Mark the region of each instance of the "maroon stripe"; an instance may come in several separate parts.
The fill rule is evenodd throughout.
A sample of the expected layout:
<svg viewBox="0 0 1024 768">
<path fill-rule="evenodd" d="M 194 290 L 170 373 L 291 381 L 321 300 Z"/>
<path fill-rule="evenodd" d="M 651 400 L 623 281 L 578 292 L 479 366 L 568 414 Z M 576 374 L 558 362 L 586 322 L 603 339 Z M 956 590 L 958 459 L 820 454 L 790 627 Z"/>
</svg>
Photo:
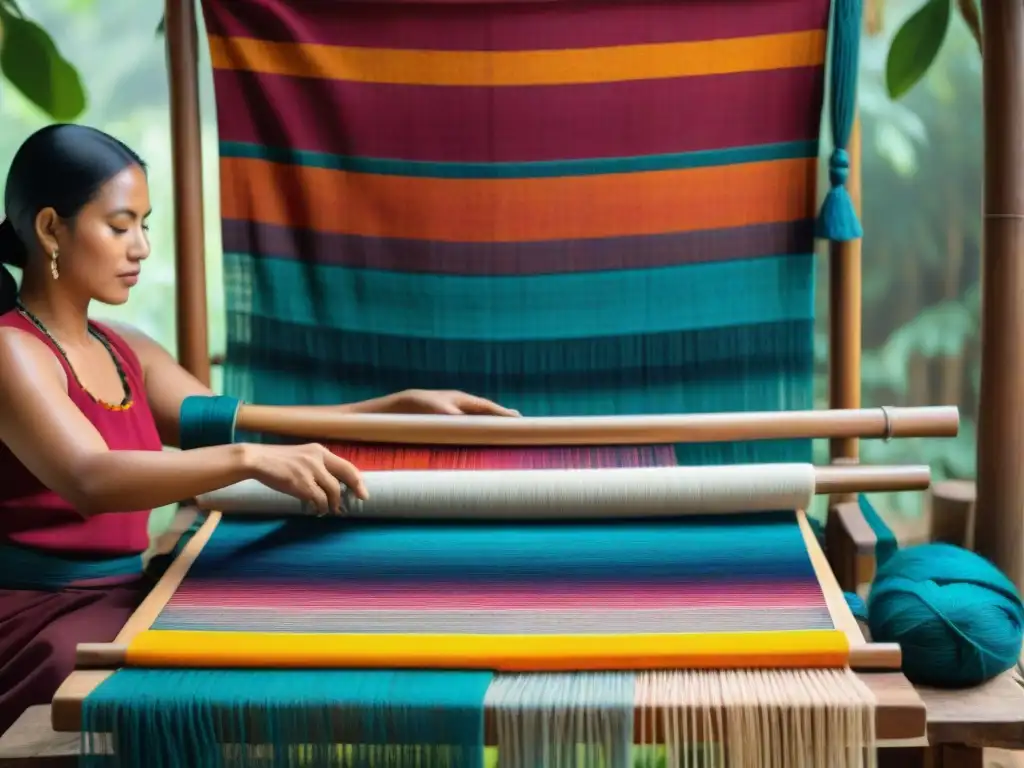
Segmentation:
<svg viewBox="0 0 1024 768">
<path fill-rule="evenodd" d="M 448 162 L 511 162 L 652 155 L 811 140 L 818 138 L 824 69 L 811 67 L 713 76 L 583 85 L 489 88 L 453 88 L 314 80 L 219 69 L 214 72 L 220 136 L 223 140 L 355 156 Z"/>
<path fill-rule="evenodd" d="M 416 4 L 385 2 L 339 2 L 335 0 L 205 0 L 203 4 L 209 33 L 222 36 L 254 38 L 271 41 L 386 48 L 440 50 L 539 50 L 720 39 L 827 28 L 831 0 L 667 0 L 663 2 L 619 2 L 481 3 Z"/>
<path fill-rule="evenodd" d="M 374 238 L 328 234 L 235 220 L 222 221 L 223 251 L 292 260 L 301 259 L 306 263 L 401 272 L 483 276 L 488 275 L 519 275 L 654 268 L 663 266 L 813 252 L 813 220 L 748 226 L 740 228 L 651 236 L 572 241 L 518 243 L 452 243 Z"/>
</svg>

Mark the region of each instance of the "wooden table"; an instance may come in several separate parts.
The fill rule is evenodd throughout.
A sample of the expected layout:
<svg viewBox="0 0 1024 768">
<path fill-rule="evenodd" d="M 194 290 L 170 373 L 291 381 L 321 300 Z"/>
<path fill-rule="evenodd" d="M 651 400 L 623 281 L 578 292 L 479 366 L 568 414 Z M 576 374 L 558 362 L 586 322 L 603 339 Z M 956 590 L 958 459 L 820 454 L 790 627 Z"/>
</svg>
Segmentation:
<svg viewBox="0 0 1024 768">
<path fill-rule="evenodd" d="M 894 746 L 880 751 L 879 768 L 1017 768 L 1024 768 L 1024 752 L 1013 752 L 1024 749 L 1024 690 L 1016 673 L 1007 673 L 977 688 L 959 691 L 924 688 L 916 689 L 927 708 L 928 745 Z"/>
</svg>

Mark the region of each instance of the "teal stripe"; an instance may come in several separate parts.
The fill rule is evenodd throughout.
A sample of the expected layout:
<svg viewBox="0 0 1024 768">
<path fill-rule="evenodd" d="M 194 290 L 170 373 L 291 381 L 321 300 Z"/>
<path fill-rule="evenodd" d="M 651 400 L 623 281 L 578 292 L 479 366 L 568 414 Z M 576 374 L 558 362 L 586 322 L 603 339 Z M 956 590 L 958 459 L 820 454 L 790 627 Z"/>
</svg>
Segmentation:
<svg viewBox="0 0 1024 768">
<path fill-rule="evenodd" d="M 99 560 L 80 560 L 66 559 L 54 554 L 11 544 L 0 544 L 0 589 L 51 590 L 62 589 L 74 583 L 135 576 L 143 573 L 142 556 L 135 555 Z"/>
<path fill-rule="evenodd" d="M 369 174 L 411 177 L 457 179 L 502 179 L 586 176 L 690 169 L 769 161 L 818 157 L 819 141 L 813 140 L 671 154 L 626 157 L 524 162 L 445 162 L 417 161 L 349 156 L 229 141 L 220 142 L 220 157 L 260 160 L 307 167 Z"/>
<path fill-rule="evenodd" d="M 755 259 L 652 269 L 510 277 L 410 274 L 319 265 L 226 252 L 224 258 L 229 307 L 248 307 L 252 315 L 300 325 L 325 326 L 349 331 L 416 338 L 493 341 L 564 339 L 694 330 L 813 318 L 814 254 L 763 257 Z"/>
</svg>

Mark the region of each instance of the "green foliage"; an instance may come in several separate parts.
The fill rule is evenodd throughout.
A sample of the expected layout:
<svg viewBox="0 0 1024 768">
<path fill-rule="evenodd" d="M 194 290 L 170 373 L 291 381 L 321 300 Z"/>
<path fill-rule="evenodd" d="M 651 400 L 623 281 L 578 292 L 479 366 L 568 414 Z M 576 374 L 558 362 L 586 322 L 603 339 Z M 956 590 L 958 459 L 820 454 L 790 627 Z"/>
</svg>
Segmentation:
<svg viewBox="0 0 1024 768">
<path fill-rule="evenodd" d="M 891 98 L 900 98 L 918 82 L 933 63 L 945 39 L 951 15 L 951 0 L 927 0 L 904 24 L 894 38 L 890 48 L 886 68 L 886 83 Z"/>
<path fill-rule="evenodd" d="M 952 16 L 952 6 L 955 2 L 960 15 L 970 30 L 980 48 L 982 44 L 982 35 L 978 0 L 925 0 L 924 4 L 906 20 L 893 39 L 890 47 L 886 64 L 886 84 L 889 95 L 892 99 L 899 99 L 916 85 L 934 63 L 945 41 Z"/>
<path fill-rule="evenodd" d="M 88 100 L 77 69 L 65 59 L 46 30 L 34 21 L 24 16 L 14 0 L 0 0 L 0 70 L 8 82 L 16 88 L 32 103 L 56 121 L 73 121 L 85 111 Z M 76 0 L 78 6 L 90 5 L 83 0 Z"/>
</svg>

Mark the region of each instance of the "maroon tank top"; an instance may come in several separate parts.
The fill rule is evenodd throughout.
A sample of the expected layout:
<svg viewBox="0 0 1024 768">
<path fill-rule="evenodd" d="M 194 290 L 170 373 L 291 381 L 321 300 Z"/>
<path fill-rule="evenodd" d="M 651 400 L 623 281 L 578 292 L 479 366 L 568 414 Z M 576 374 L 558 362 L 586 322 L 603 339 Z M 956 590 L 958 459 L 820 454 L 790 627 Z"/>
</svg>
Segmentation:
<svg viewBox="0 0 1024 768">
<path fill-rule="evenodd" d="M 148 526 L 149 510 L 95 515 L 87 519 L 78 514 L 70 503 L 43 485 L 12 453 L 4 444 L 0 442 L 0 544 L 10 543 L 58 553 L 112 557 L 142 553 L 149 545 Z M 17 328 L 37 337 L 51 349 L 66 372 L 69 397 L 104 438 L 110 450 L 132 450 L 161 451 L 162 444 L 147 400 L 141 364 L 127 343 L 107 327 L 92 322 L 107 338 L 125 373 L 131 389 L 133 401 L 130 409 L 113 411 L 94 401 L 80 385 L 64 357 L 50 340 L 30 321 L 16 310 L 0 315 L 0 326 Z"/>
</svg>

